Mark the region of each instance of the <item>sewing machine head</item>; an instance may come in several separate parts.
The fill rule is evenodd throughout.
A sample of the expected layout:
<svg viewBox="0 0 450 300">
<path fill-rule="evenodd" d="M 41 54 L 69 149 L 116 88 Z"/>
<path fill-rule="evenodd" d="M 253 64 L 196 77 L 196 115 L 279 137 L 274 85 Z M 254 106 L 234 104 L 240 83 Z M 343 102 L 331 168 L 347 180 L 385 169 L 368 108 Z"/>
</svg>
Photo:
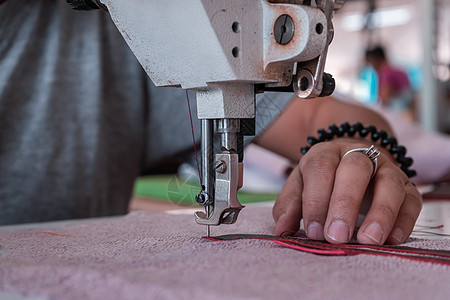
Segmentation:
<svg viewBox="0 0 450 300">
<path fill-rule="evenodd" d="M 242 148 L 238 142 L 245 135 L 252 134 L 251 120 L 255 118 L 255 94 L 266 91 L 291 91 L 301 98 L 311 98 L 329 95 L 334 91 L 334 78 L 323 72 L 328 48 L 334 33 L 332 23 L 333 12 L 343 6 L 344 0 L 189 0 L 157 0 L 151 1 L 129 0 L 67 0 L 72 7 L 80 9 L 103 8 L 108 10 L 115 24 L 153 82 L 158 86 L 174 86 L 196 91 L 198 116 L 202 121 L 202 190 L 196 198 L 197 202 L 206 207 L 206 213 L 199 212 L 195 215 L 197 223 L 205 225 L 233 224 L 242 206 L 237 199 L 236 193 L 242 184 Z M 213 153 L 213 134 L 215 130 L 221 137 L 221 153 Z"/>
</svg>

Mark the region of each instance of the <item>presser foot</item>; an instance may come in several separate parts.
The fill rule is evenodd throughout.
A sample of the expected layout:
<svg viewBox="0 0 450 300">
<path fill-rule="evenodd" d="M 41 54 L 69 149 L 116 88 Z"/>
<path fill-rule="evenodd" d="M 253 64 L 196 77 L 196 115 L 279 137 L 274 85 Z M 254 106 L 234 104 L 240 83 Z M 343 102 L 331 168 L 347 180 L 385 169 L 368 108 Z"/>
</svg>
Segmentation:
<svg viewBox="0 0 450 300">
<path fill-rule="evenodd" d="M 241 208 L 229 208 L 224 210 L 220 213 L 218 213 L 214 214 L 214 210 L 212 214 L 209 219 L 205 213 L 200 211 L 195 213 L 196 222 L 201 225 L 213 225 L 228 224 L 232 224 L 236 222 L 238 215 L 240 211 L 244 206 L 239 207 Z"/>
<path fill-rule="evenodd" d="M 217 165 L 214 192 L 214 197 L 211 205 L 206 205 L 206 213 L 200 211 L 195 213 L 196 222 L 201 225 L 211 225 L 216 226 L 222 224 L 232 224 L 236 222 L 239 212 L 244 206 L 240 204 L 237 198 L 237 191 L 239 187 L 239 181 L 240 171 L 238 159 L 238 154 L 232 153 L 216 154 L 216 161 L 221 163 Z"/>
</svg>

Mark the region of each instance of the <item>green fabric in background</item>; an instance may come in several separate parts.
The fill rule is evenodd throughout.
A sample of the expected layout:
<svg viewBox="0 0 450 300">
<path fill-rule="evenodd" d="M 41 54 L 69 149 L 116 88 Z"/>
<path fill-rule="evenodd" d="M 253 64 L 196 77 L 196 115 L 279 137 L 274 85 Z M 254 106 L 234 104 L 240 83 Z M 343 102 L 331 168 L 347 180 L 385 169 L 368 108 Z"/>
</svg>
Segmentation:
<svg viewBox="0 0 450 300">
<path fill-rule="evenodd" d="M 198 205 L 195 201 L 195 196 L 200 192 L 200 185 L 191 181 L 186 180 L 175 175 L 159 175 L 157 176 L 151 176 L 141 177 L 136 181 L 134 189 L 134 195 L 140 197 L 162 200 L 169 201 L 178 204 L 185 204 Z M 267 193 L 253 193 L 238 191 L 238 199 L 242 204 L 260 202 L 275 201 L 277 194 Z"/>
</svg>

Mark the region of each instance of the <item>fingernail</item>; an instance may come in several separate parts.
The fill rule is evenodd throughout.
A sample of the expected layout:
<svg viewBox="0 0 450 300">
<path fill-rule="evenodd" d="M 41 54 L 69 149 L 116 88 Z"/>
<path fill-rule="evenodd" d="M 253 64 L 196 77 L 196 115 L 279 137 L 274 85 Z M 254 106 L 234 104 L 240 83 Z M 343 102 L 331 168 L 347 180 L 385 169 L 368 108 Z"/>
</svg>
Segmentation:
<svg viewBox="0 0 450 300">
<path fill-rule="evenodd" d="M 392 232 L 391 237 L 400 244 L 401 243 L 403 242 L 404 238 L 404 232 L 401 228 L 397 227 Z"/>
<path fill-rule="evenodd" d="M 331 224 L 328 229 L 328 234 L 327 232 L 328 237 L 335 241 L 340 243 L 344 243 L 348 242 L 349 238 L 349 226 L 344 222 L 340 220 L 336 220 L 331 223 Z"/>
<path fill-rule="evenodd" d="M 324 238 L 323 231 L 323 227 L 320 223 L 316 222 L 312 222 L 308 225 L 307 230 L 307 234 L 310 239 L 315 240 L 323 240 Z"/>
<path fill-rule="evenodd" d="M 368 227 L 364 230 L 363 234 L 371 240 L 378 244 L 381 244 L 382 237 L 383 235 L 383 231 L 381 227 L 378 223 L 374 222 L 367 226 Z"/>
</svg>

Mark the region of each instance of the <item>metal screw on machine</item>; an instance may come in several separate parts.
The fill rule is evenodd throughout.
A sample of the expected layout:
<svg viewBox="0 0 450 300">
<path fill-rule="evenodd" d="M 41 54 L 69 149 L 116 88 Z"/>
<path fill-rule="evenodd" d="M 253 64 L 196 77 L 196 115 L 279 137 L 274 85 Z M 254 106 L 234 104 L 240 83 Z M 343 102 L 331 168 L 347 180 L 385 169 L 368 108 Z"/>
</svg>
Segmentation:
<svg viewBox="0 0 450 300">
<path fill-rule="evenodd" d="M 227 168 L 226 164 L 223 160 L 219 160 L 215 162 L 215 168 L 216 172 L 222 174 L 226 172 Z"/>
<path fill-rule="evenodd" d="M 204 206 L 211 205 L 212 203 L 211 199 L 209 198 L 208 194 L 207 194 L 203 191 L 200 192 L 200 193 L 195 196 L 195 199 L 198 204 Z"/>
<path fill-rule="evenodd" d="M 295 27 L 293 19 L 288 15 L 284 14 L 280 16 L 279 16 L 277 20 L 275 22 L 273 30 L 275 39 L 279 44 L 284 45 L 288 44 L 292 39 L 294 35 L 295 31 Z"/>
<path fill-rule="evenodd" d="M 196 202 L 201 205 L 203 205 L 204 201 L 205 203 L 205 198 L 203 194 L 201 193 L 200 193 L 196 195 L 195 198 Z"/>
</svg>

